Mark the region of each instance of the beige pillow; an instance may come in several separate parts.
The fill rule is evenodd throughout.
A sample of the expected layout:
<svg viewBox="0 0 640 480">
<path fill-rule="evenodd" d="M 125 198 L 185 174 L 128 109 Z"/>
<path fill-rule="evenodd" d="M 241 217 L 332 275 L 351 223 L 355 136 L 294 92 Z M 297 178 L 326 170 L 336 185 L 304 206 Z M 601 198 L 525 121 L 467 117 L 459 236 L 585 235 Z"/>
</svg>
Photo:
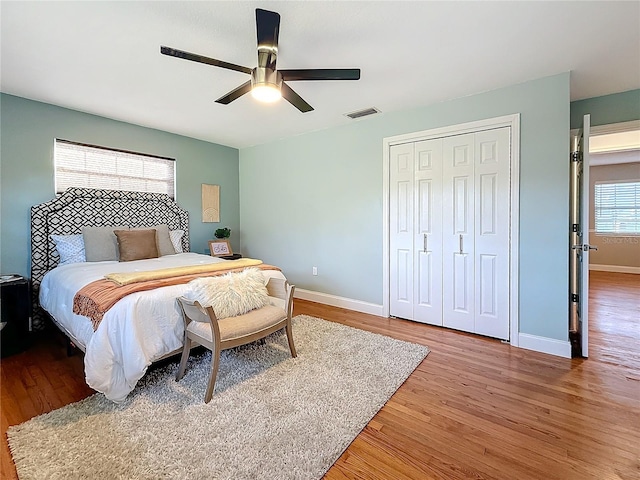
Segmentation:
<svg viewBox="0 0 640 480">
<path fill-rule="evenodd" d="M 86 226 L 82 228 L 83 239 L 85 246 L 85 254 L 87 262 L 108 261 L 118 261 L 118 249 L 117 238 L 112 232 L 117 229 L 128 229 L 124 226 L 106 227 L 90 227 Z"/>
<path fill-rule="evenodd" d="M 156 229 L 139 230 L 113 230 L 118 241 L 119 255 L 119 261 L 129 261 L 154 258 L 159 256 Z"/>
</svg>

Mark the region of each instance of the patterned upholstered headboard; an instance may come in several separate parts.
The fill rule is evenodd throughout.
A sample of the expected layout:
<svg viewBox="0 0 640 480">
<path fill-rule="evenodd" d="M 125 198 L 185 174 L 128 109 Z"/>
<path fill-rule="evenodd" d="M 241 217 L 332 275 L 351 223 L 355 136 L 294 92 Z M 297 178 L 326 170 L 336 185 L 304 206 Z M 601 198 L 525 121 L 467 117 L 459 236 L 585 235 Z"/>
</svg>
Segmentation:
<svg viewBox="0 0 640 480">
<path fill-rule="evenodd" d="M 189 232 L 188 213 L 166 194 L 75 188 L 69 188 L 60 196 L 48 202 L 31 207 L 31 276 L 34 301 L 38 298 L 39 287 L 44 275 L 59 263 L 59 255 L 49 235 L 54 234 L 66 235 L 82 233 L 82 226 L 115 226 L 148 227 L 160 224 L 167 224 L 170 230 L 180 229 L 185 231 L 182 241 L 183 251 L 189 252 Z M 38 317 L 34 308 L 34 321 Z"/>
</svg>

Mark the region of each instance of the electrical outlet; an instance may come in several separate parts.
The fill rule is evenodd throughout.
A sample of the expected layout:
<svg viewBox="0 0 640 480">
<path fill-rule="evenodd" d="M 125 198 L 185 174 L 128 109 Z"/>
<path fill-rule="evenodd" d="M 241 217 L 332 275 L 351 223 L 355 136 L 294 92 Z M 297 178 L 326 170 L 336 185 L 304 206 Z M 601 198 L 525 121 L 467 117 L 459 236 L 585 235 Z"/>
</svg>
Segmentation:
<svg viewBox="0 0 640 480">
<path fill-rule="evenodd" d="M 318 267 L 314 266 L 312 268 L 312 274 L 315 276 L 319 275 L 318 274 L 317 268 Z"/>
</svg>

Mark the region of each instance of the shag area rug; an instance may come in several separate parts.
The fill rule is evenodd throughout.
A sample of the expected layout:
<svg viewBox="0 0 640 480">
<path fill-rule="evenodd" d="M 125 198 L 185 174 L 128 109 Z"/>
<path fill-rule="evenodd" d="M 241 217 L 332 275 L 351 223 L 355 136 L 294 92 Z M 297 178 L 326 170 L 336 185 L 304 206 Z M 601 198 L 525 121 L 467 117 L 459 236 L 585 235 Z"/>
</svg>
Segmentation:
<svg viewBox="0 0 640 480">
<path fill-rule="evenodd" d="M 301 315 L 293 319 L 293 329 L 298 358 L 291 358 L 285 334 L 278 332 L 259 342 L 223 352 L 213 398 L 208 405 L 203 400 L 210 369 L 210 351 L 190 358 L 184 378 L 178 382 L 174 380 L 177 362 L 149 371 L 124 403 L 115 405 L 100 393 L 8 429 L 7 436 L 20 479 L 306 479 L 320 479 L 370 420 L 428 354 L 427 347 L 360 330 L 317 318 Z"/>
</svg>

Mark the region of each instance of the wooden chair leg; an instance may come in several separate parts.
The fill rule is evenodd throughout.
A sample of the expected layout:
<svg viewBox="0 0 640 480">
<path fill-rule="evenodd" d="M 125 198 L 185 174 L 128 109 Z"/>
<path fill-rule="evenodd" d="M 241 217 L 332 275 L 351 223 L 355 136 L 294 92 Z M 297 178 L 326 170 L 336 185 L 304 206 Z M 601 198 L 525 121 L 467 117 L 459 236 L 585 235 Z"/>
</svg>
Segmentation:
<svg viewBox="0 0 640 480">
<path fill-rule="evenodd" d="M 217 347 L 216 351 L 212 351 L 212 360 L 211 371 L 210 376 L 205 395 L 205 403 L 207 403 L 211 400 L 213 393 L 218 370 L 219 366 L 220 354 L 220 349 Z"/>
<path fill-rule="evenodd" d="M 295 358 L 297 357 L 297 353 L 295 347 L 293 339 L 292 326 L 291 322 L 289 320 L 286 325 L 286 331 L 288 342 L 292 357 Z"/>
<path fill-rule="evenodd" d="M 179 381 L 184 375 L 186 366 L 190 351 L 191 347 L 191 339 L 186 336 L 185 335 L 183 350 L 180 363 L 179 369 L 176 375 L 176 381 Z"/>
</svg>

